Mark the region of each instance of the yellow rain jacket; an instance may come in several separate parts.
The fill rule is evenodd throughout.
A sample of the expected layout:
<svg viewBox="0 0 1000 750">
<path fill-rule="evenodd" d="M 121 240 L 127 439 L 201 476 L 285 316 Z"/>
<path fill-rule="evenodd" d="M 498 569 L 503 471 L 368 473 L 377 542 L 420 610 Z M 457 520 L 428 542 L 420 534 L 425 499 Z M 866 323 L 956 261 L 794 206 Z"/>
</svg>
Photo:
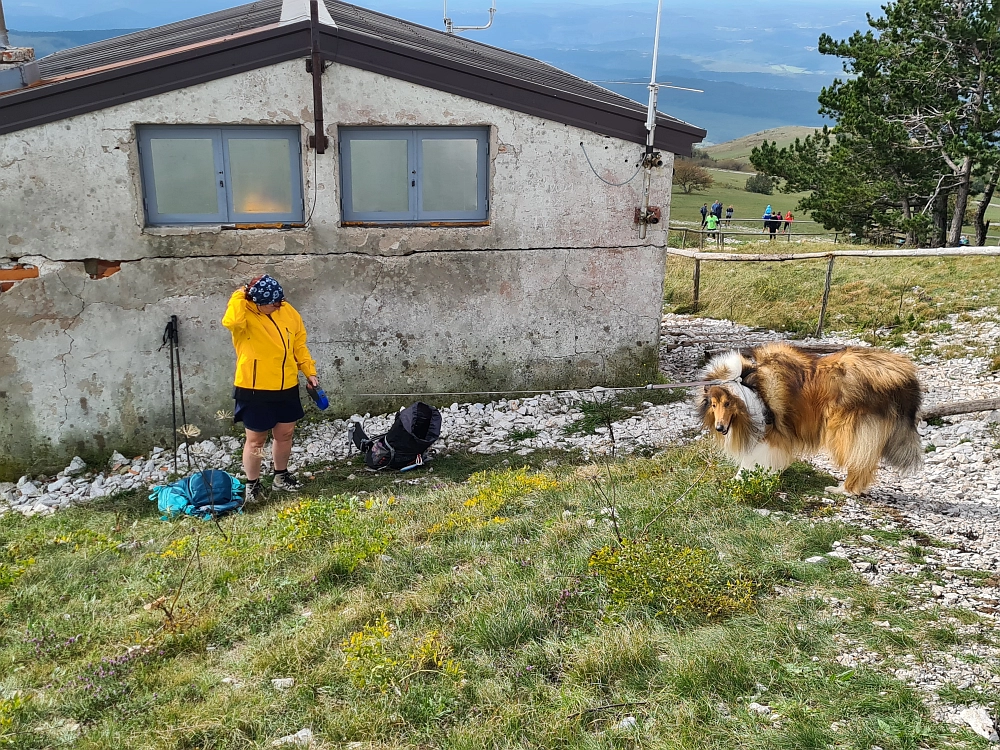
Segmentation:
<svg viewBox="0 0 1000 750">
<path fill-rule="evenodd" d="M 221 324 L 230 330 L 237 357 L 234 385 L 239 388 L 270 391 L 279 391 L 298 386 L 297 371 L 301 370 L 307 377 L 317 375 L 315 363 L 306 345 L 307 335 L 301 315 L 286 301 L 273 314 L 265 315 L 258 312 L 256 305 L 246 299 L 243 289 L 238 289 L 231 297 Z"/>
</svg>

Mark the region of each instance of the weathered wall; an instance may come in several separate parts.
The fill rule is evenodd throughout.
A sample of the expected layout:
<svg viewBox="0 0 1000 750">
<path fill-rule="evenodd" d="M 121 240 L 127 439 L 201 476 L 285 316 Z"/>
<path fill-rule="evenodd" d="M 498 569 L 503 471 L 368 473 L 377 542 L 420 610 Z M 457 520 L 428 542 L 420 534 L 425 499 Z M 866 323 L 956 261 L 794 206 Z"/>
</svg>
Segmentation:
<svg viewBox="0 0 1000 750">
<path fill-rule="evenodd" d="M 169 432 L 170 389 L 167 354 L 157 351 L 168 316 L 176 313 L 181 321 L 189 420 L 211 429 L 215 410 L 229 408 L 232 356 L 228 333 L 218 324 L 230 290 L 264 270 L 279 278 L 307 323 L 325 385 L 340 410 L 362 405 L 352 392 L 572 386 L 645 380 L 655 368 L 664 258 L 662 229 L 640 242 L 632 220 L 642 179 L 618 189 L 598 181 L 583 158 L 582 141 L 603 177 L 618 182 L 632 175 L 642 147 L 346 67 L 334 65 L 325 76 L 327 117 L 333 142 L 339 125 L 491 125 L 491 222 L 482 228 L 411 228 L 339 227 L 337 151 L 302 157 L 307 208 L 316 205 L 310 228 L 289 230 L 143 229 L 134 125 L 156 123 L 299 124 L 305 140 L 311 127 L 311 91 L 302 62 L 293 62 L 0 137 L 0 261 L 38 264 L 40 278 L 20 281 L 0 297 L 0 456 L 8 463 L 46 462 L 126 444 L 137 445 Z M 671 160 L 654 178 L 653 204 L 669 207 Z M 120 273 L 92 280 L 82 260 L 122 261 Z"/>
</svg>

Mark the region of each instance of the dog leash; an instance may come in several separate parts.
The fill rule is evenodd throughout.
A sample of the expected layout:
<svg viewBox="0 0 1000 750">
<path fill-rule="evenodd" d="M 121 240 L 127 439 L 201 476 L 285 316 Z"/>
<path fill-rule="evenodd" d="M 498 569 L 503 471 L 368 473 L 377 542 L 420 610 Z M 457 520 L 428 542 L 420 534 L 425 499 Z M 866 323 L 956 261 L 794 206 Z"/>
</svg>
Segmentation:
<svg viewBox="0 0 1000 750">
<path fill-rule="evenodd" d="M 611 393 L 650 390 L 673 390 L 741 382 L 741 377 L 732 379 L 718 380 L 692 381 L 662 384 L 649 384 L 642 386 L 607 388 L 600 386 L 589 388 L 540 390 L 469 391 L 465 392 L 421 392 L 399 393 L 359 393 L 351 395 L 359 397 L 384 398 L 396 398 L 422 396 L 495 396 L 526 395 L 586 394 Z"/>
</svg>

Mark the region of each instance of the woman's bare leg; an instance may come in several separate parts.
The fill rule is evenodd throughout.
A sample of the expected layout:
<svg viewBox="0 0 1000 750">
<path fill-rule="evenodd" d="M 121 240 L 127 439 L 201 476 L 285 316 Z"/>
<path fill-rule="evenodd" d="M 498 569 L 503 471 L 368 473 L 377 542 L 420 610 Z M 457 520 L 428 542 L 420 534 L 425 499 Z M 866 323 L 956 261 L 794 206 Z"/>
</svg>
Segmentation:
<svg viewBox="0 0 1000 750">
<path fill-rule="evenodd" d="M 260 479 L 263 449 L 267 439 L 267 432 L 257 432 L 249 429 L 245 429 L 246 437 L 243 450 L 243 467 L 248 480 L 253 481 Z"/>
<path fill-rule="evenodd" d="M 287 470 L 288 463 L 291 451 L 294 431 L 296 422 L 290 423 L 277 423 L 272 430 L 273 442 L 272 452 L 274 471 L 279 472 Z"/>
</svg>

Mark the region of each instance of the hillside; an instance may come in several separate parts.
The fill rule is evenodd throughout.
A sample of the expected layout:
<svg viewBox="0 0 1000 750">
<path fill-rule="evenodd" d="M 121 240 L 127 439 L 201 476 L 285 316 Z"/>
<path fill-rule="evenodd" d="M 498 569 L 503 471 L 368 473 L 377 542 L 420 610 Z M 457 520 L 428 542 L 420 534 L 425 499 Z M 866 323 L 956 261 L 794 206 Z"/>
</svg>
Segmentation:
<svg viewBox="0 0 1000 750">
<path fill-rule="evenodd" d="M 750 154 L 754 148 L 759 146 L 765 141 L 775 141 L 781 146 L 786 146 L 792 144 L 796 138 L 803 139 L 814 132 L 816 128 L 803 126 L 784 126 L 759 132 L 702 149 L 706 153 L 716 159 L 735 159 L 748 164 Z"/>
<path fill-rule="evenodd" d="M 115 29 L 54 31 L 23 31 L 11 30 L 10 39 L 14 46 L 31 47 L 35 49 L 36 58 L 40 58 L 61 50 L 87 44 L 130 33 L 139 30 L 138 28 L 119 28 Z"/>
</svg>

